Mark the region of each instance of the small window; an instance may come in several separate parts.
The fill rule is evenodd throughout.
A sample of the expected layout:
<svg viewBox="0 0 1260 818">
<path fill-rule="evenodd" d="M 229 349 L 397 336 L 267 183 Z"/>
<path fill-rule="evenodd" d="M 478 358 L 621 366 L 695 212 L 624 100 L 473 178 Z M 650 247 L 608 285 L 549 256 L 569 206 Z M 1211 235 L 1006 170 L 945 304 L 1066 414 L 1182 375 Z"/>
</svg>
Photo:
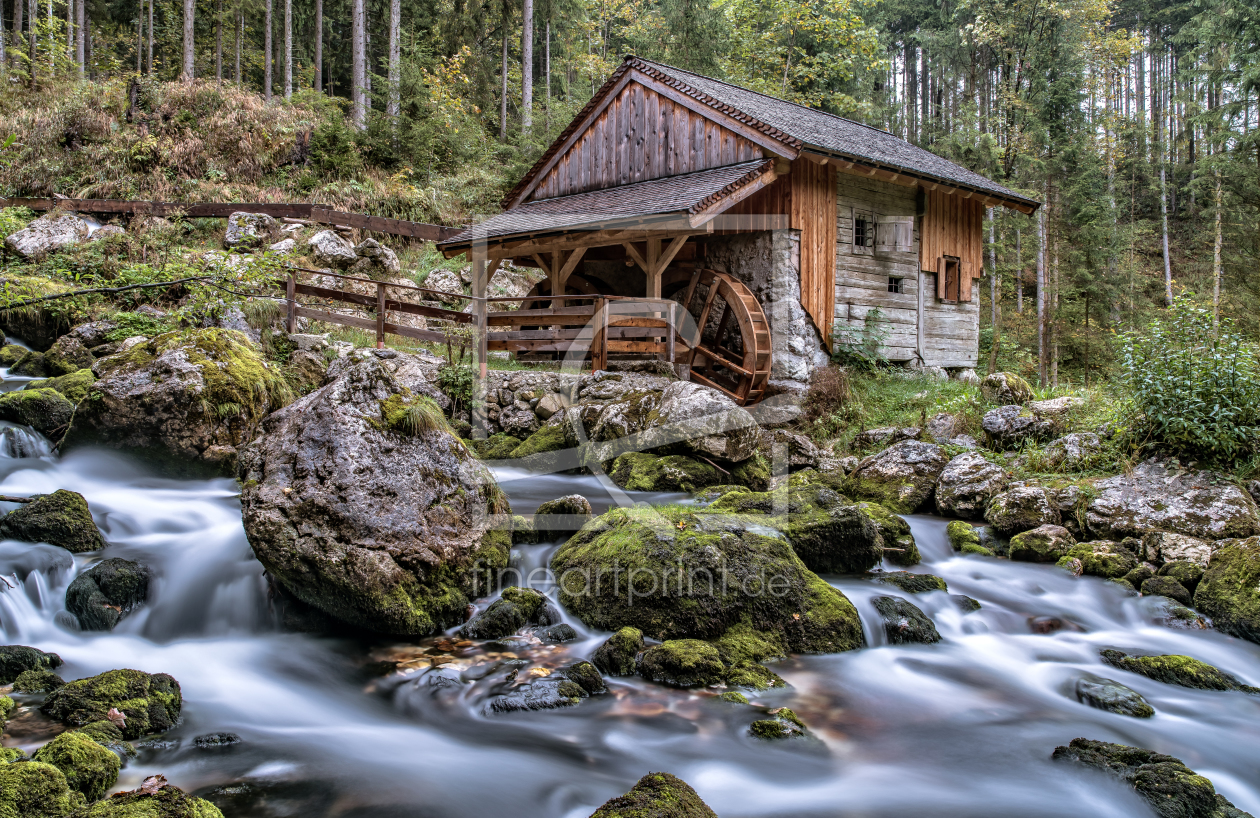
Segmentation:
<svg viewBox="0 0 1260 818">
<path fill-rule="evenodd" d="M 853 253 L 873 255 L 875 241 L 875 221 L 872 214 L 868 212 L 854 211 L 853 220 Z"/>
<path fill-rule="evenodd" d="M 961 291 L 961 266 L 959 258 L 948 256 L 938 258 L 938 298 L 942 301 L 954 303 L 960 301 Z"/>
<path fill-rule="evenodd" d="M 902 278 L 890 277 L 888 279 L 888 292 L 891 293 L 898 294 L 902 292 Z"/>
</svg>

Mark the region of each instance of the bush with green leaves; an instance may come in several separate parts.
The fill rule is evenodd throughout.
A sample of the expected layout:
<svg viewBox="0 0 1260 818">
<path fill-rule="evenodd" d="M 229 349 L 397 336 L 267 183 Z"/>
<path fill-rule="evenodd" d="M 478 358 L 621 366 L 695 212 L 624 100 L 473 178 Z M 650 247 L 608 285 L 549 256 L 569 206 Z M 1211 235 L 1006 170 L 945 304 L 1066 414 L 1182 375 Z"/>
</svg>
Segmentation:
<svg viewBox="0 0 1260 818">
<path fill-rule="evenodd" d="M 1164 316 L 1156 319 L 1142 332 L 1130 332 L 1124 337 L 1121 357 L 1126 388 L 1134 410 L 1134 432 L 1146 441 L 1176 451 L 1220 461 L 1232 460 L 1252 450 L 1260 423 L 1260 369 L 1256 347 L 1236 332 L 1226 318 L 1215 327 L 1211 311 L 1179 298 Z"/>
</svg>

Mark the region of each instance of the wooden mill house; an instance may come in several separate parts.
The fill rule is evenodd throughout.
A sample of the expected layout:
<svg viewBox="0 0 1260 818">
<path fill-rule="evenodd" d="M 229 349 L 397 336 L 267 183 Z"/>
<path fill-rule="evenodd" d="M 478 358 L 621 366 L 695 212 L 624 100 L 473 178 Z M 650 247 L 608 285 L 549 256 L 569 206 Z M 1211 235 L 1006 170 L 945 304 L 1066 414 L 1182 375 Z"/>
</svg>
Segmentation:
<svg viewBox="0 0 1260 818">
<path fill-rule="evenodd" d="M 671 299 L 687 306 L 703 335 L 691 338 L 680 328 L 681 361 L 691 363 L 691 378 L 720 387 L 747 404 L 773 391 L 801 389 L 838 338 L 861 332 L 870 312 L 878 308 L 883 334 L 882 354 L 893 362 L 950 368 L 975 367 L 978 351 L 978 288 L 972 282 L 982 274 L 983 208 L 1002 205 L 1030 215 L 1039 204 L 965 168 L 873 127 L 630 55 L 502 202 L 505 210 L 439 245 L 448 257 L 468 252 L 474 263 L 474 295 L 483 294 L 488 274 L 503 260 L 540 268 L 548 277 L 534 289 L 537 296 L 578 294 Z M 497 345 L 523 353 L 565 347 L 522 329 Z M 642 341 L 608 341 L 609 350 L 647 350 Z M 609 338 L 644 337 L 641 329 L 606 329 Z M 550 309 L 564 311 L 566 302 L 556 300 Z"/>
</svg>

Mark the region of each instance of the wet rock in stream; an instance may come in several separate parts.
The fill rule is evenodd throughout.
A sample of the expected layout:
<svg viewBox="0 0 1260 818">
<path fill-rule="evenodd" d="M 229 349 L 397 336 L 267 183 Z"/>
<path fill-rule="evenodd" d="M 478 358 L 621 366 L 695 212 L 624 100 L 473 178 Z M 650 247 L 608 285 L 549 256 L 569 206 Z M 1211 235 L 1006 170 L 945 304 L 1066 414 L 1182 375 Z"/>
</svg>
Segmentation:
<svg viewBox="0 0 1260 818">
<path fill-rule="evenodd" d="M 56 653 L 47 653 L 31 647 L 18 645 L 0 646 L 0 685 L 10 684 L 14 682 L 21 673 L 30 670 L 53 670 L 62 666 L 63 662 Z"/>
<path fill-rule="evenodd" d="M 890 644 L 933 644 L 942 640 L 932 620 L 917 607 L 911 603 L 898 597 L 878 596 L 870 601 L 882 619 L 885 633 Z"/>
<path fill-rule="evenodd" d="M 689 785 L 669 773 L 647 773 L 628 793 L 609 800 L 593 813 L 589 818 L 717 818 L 716 814 L 706 805 Z"/>
<path fill-rule="evenodd" d="M 33 501 L 10 512 L 0 519 L 0 538 L 12 539 L 27 542 L 42 542 L 61 547 L 73 553 L 81 553 L 99 550 L 105 545 L 102 535 L 94 522 L 87 502 L 81 494 L 62 489 L 51 494 L 36 496 Z"/>
<path fill-rule="evenodd" d="M 66 609 L 76 616 L 83 631 L 112 631 L 119 622 L 147 599 L 151 573 L 148 567 L 133 561 L 117 558 L 109 558 L 98 563 L 82 573 L 70 584 L 66 594 Z"/>
<path fill-rule="evenodd" d="M 1095 677 L 1077 679 L 1075 686 L 1075 695 L 1079 701 L 1092 707 L 1114 713 L 1139 718 L 1149 718 L 1155 714 L 1155 710 L 1135 691 L 1110 679 Z"/>
<path fill-rule="evenodd" d="M 1197 689 L 1223 691 L 1238 691 L 1260 695 L 1260 689 L 1245 684 L 1235 677 L 1213 666 L 1187 656 L 1173 655 L 1135 656 L 1113 649 L 1106 649 L 1101 652 L 1102 660 L 1108 665 L 1145 676 L 1159 682 Z"/>
<path fill-rule="evenodd" d="M 636 669 L 636 658 L 645 648 L 643 633 L 637 629 L 630 627 L 622 627 L 595 650 L 591 660 L 600 670 L 611 676 L 629 676 L 634 674 Z"/>
<path fill-rule="evenodd" d="M 121 669 L 106 672 L 94 677 L 73 681 L 49 694 L 40 708 L 43 713 L 73 726 L 80 726 L 103 720 L 118 722 L 124 738 L 132 740 L 151 733 L 163 732 L 173 727 L 181 712 L 182 698 L 178 681 L 166 674 L 150 674 L 137 670 Z"/>
</svg>

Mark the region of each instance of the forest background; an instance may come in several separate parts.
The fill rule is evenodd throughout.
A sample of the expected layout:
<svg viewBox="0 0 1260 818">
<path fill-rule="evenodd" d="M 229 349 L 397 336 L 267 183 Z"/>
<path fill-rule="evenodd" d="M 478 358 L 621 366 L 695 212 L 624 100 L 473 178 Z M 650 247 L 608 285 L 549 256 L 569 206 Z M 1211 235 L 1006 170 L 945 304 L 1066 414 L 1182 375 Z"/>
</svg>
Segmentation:
<svg viewBox="0 0 1260 818">
<path fill-rule="evenodd" d="M 333 0 L 1 0 L 0 195 L 162 199 L 177 201 L 312 201 L 382 215 L 459 225 L 496 209 L 499 199 L 586 102 L 626 53 L 635 53 L 865 122 L 933 151 L 1046 203 L 1035 217 L 990 210 L 986 279 L 981 290 L 982 366 L 1019 372 L 1046 385 L 1097 382 L 1115 372 L 1124 332 L 1144 325 L 1176 299 L 1200 303 L 1253 339 L 1260 338 L 1260 136 L 1260 8 L 1244 0 L 1178 2 L 1117 0 Z"/>
</svg>

